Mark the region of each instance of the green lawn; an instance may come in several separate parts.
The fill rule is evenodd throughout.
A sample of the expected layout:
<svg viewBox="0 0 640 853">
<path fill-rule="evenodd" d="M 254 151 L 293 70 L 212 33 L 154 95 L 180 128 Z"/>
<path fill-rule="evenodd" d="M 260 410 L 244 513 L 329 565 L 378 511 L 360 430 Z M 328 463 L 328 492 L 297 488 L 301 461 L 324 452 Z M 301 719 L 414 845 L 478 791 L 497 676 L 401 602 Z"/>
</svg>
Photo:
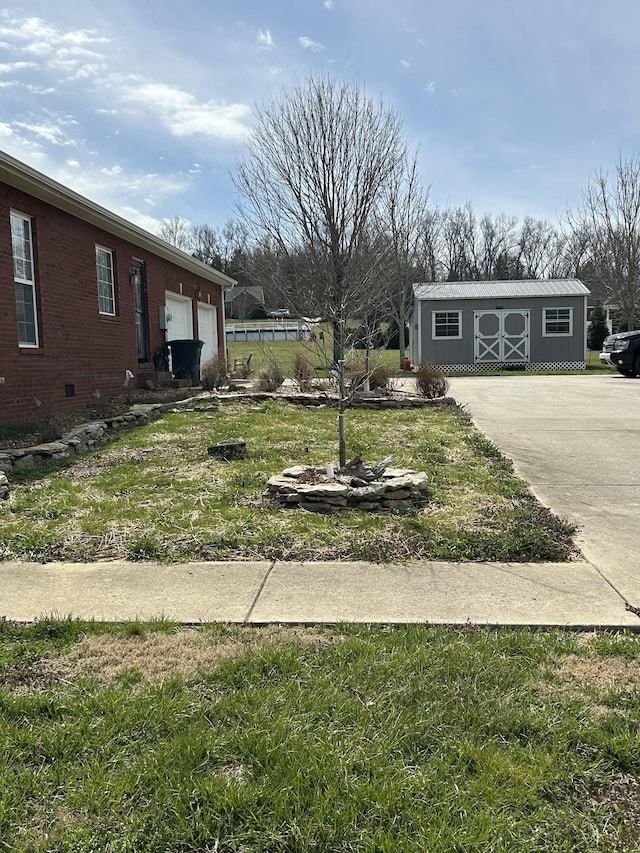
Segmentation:
<svg viewBox="0 0 640 853">
<path fill-rule="evenodd" d="M 297 353 L 303 354 L 316 370 L 316 374 L 321 377 L 326 376 L 327 366 L 330 359 L 330 333 L 327 332 L 325 342 L 316 344 L 304 342 L 232 343 L 228 346 L 229 364 L 233 365 L 234 358 L 245 358 L 253 352 L 252 363 L 254 375 L 273 361 L 279 364 L 285 376 L 289 377 L 293 376 L 293 365 Z M 599 353 L 595 351 L 587 351 L 587 367 L 585 371 L 497 371 L 481 375 L 502 375 L 509 376 L 541 374 L 550 375 L 561 373 L 572 373 L 585 376 L 601 373 L 613 373 L 613 369 L 599 363 Z M 390 376 L 409 376 L 409 374 L 399 370 L 399 350 L 375 350 L 372 355 L 372 364 L 381 364 L 388 369 Z M 364 362 L 364 350 L 353 350 L 348 357 L 348 364 L 353 365 Z M 409 357 L 408 348 L 405 355 Z"/>
<path fill-rule="evenodd" d="M 348 411 L 346 418 L 348 456 L 360 453 L 371 464 L 395 452 L 397 466 L 425 470 L 431 483 L 426 502 L 421 506 L 376 514 L 353 510 L 329 516 L 278 507 L 261 499 L 268 478 L 294 464 L 337 465 L 336 409 L 298 407 L 272 401 L 257 404 L 247 401 L 204 411 L 169 414 L 153 423 L 118 437 L 106 447 L 46 475 L 32 470 L 17 470 L 11 475 L 16 487 L 11 500 L 0 503 L 0 558 L 87 560 L 112 557 L 174 561 L 194 559 L 347 559 L 396 562 L 417 559 L 527 561 L 532 560 L 567 560 L 574 552 L 571 528 L 538 504 L 525 483 L 514 476 L 510 463 L 471 426 L 468 415 L 454 405 L 412 410 Z M 208 456 L 207 447 L 221 440 L 240 438 L 247 442 L 248 458 L 228 464 Z"/>
<path fill-rule="evenodd" d="M 45 622 L 29 627 L 0 624 L 0 849 L 20 853 L 92 853 L 106 851 L 145 853 L 263 852 L 444 853 L 612 853 L 640 849 L 639 639 L 635 636 L 474 629 L 339 627 L 333 629 L 210 627 L 190 631 L 165 624 L 122 627 Z"/>
</svg>

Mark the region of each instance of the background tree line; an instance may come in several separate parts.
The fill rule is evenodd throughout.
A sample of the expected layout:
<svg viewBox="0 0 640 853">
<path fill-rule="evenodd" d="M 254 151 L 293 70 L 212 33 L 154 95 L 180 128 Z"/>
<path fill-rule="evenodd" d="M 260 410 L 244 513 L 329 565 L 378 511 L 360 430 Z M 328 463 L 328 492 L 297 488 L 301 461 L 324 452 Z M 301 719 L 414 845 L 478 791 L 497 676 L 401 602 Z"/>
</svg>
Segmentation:
<svg viewBox="0 0 640 853">
<path fill-rule="evenodd" d="M 417 153 L 410 148 L 397 113 L 380 101 L 374 101 L 360 87 L 312 76 L 256 110 L 256 128 L 245 159 L 237 163 L 235 180 L 240 200 L 237 217 L 217 229 L 206 224 L 190 225 L 177 217 L 161 225 L 160 237 L 238 280 L 241 285 L 263 287 L 266 309 L 288 307 L 293 315 L 316 315 L 335 323 L 338 338 L 340 321 L 357 321 L 360 338 L 372 337 L 383 316 L 397 329 L 405 327 L 413 283 L 579 277 L 590 287 L 596 300 L 607 300 L 616 308 L 619 328 L 632 328 L 640 322 L 640 159 L 620 155 L 611 174 L 596 171 L 586 184 L 581 205 L 554 222 L 527 216 L 522 221 L 503 213 L 477 212 L 471 201 L 461 206 L 441 207 L 432 203 L 418 168 Z"/>
</svg>

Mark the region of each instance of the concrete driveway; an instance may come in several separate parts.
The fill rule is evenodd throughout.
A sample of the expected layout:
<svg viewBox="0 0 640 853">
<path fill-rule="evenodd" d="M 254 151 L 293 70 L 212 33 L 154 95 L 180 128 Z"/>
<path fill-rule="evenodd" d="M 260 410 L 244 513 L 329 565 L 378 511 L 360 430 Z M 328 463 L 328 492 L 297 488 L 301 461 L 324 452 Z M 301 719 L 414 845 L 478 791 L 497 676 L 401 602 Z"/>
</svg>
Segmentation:
<svg viewBox="0 0 640 853">
<path fill-rule="evenodd" d="M 628 379 L 612 373 L 594 376 L 464 377 L 450 379 L 450 395 L 467 408 L 478 428 L 512 459 L 517 473 L 529 482 L 537 498 L 556 513 L 576 523 L 580 530 L 578 542 L 585 556 L 629 603 L 640 607 L 640 379 Z"/>
</svg>

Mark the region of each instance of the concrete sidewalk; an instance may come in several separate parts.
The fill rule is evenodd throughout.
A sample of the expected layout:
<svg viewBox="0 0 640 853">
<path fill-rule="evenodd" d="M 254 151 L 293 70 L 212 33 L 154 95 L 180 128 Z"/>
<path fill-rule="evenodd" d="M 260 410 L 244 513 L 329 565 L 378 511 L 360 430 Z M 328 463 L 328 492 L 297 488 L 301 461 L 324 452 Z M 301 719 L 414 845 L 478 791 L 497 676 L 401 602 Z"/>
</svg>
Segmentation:
<svg viewBox="0 0 640 853">
<path fill-rule="evenodd" d="M 26 622 L 46 616 L 66 616 L 103 621 L 147 620 L 161 617 L 184 624 L 220 621 L 251 624 L 278 623 L 328 623 L 347 622 L 393 624 L 423 623 L 585 628 L 626 628 L 640 630 L 640 617 L 626 609 L 624 600 L 593 565 L 583 562 L 563 564 L 475 563 L 424 562 L 405 565 L 358 563 L 221 562 L 166 565 L 124 562 L 100 562 L 88 564 L 60 563 L 0 563 L 0 617 Z"/>
</svg>

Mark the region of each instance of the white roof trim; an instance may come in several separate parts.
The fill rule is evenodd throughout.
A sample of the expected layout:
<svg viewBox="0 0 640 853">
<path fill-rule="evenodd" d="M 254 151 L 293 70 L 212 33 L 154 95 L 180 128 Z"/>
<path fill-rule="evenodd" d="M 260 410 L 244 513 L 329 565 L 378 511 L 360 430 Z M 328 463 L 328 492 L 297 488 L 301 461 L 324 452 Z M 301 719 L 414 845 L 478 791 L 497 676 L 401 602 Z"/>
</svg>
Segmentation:
<svg viewBox="0 0 640 853">
<path fill-rule="evenodd" d="M 97 227 L 148 251 L 157 256 L 224 288 L 232 287 L 237 283 L 234 279 L 183 252 L 141 228 L 98 205 L 23 163 L 0 151 L 0 181 L 9 185 Z"/>
</svg>

